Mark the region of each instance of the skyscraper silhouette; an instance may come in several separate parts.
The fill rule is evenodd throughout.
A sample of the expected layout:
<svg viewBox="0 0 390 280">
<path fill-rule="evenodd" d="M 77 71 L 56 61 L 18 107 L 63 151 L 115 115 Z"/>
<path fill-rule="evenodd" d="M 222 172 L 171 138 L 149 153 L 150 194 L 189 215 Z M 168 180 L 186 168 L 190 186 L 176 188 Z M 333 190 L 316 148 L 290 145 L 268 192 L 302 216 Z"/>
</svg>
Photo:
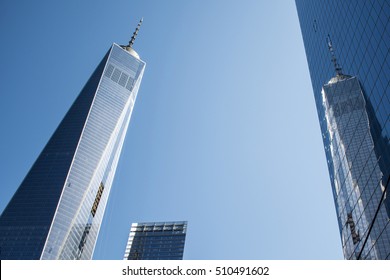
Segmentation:
<svg viewBox="0 0 390 280">
<path fill-rule="evenodd" d="M 144 71 L 145 64 L 132 47 L 139 28 L 139 24 L 131 40 L 127 46 L 112 45 L 90 78 L 37 159 L 0 217 L 0 259 L 91 259 L 97 238 L 123 144 L 133 108 Z"/>
<path fill-rule="evenodd" d="M 390 3 L 386 1 L 315 1 L 296 0 L 296 4 L 317 108 L 325 149 L 344 255 L 345 259 L 390 259 L 390 197 L 389 193 L 390 161 L 390 58 L 389 52 L 390 44 Z M 314 186 L 319 187 L 317 182 L 313 182 Z"/>
</svg>

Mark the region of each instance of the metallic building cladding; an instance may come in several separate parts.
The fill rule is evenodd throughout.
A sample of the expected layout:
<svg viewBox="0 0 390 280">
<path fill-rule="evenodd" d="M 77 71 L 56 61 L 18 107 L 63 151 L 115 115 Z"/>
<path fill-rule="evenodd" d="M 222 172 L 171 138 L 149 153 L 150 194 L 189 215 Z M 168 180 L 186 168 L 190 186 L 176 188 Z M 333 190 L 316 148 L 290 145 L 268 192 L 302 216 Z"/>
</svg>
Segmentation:
<svg viewBox="0 0 390 280">
<path fill-rule="evenodd" d="M 320 123 L 334 198 L 345 259 L 390 259 L 390 188 L 385 191 L 389 184 L 390 168 L 390 61 L 389 53 L 390 45 L 390 1 L 374 1 L 368 0 L 342 1 L 296 0 L 296 4 Z M 326 40 L 329 35 L 331 37 L 337 59 L 342 68 L 343 73 L 351 76 L 337 79 Z"/>
<path fill-rule="evenodd" d="M 22 197 L 18 202 L 13 198 L 2 215 L 0 222 L 1 259 L 91 259 L 101 223 L 121 150 L 144 69 L 145 63 L 114 43 L 108 53 L 92 76 L 71 108 L 27 176 L 25 181 L 33 180 L 41 192 L 34 192 L 30 186 L 20 187 L 14 197 Z M 20 238 L 10 238 L 14 231 L 20 231 L 13 225 L 9 226 L 10 213 L 18 212 L 18 217 L 12 217 L 14 225 L 19 223 L 21 228 L 26 225 L 26 217 L 29 218 L 30 209 L 37 209 L 34 218 L 40 219 L 39 215 L 45 216 L 45 220 L 42 226 L 33 220 L 28 225 L 33 229 L 42 227 L 46 230 L 35 234 L 40 242 L 31 241 L 28 246 L 23 246 L 30 237 L 26 232 L 24 240 Z M 119 75 L 119 79 L 107 70 L 114 67 Z M 62 165 L 62 161 L 57 159 L 65 154 L 67 163 Z M 47 204 L 51 205 L 50 212 L 43 208 Z M 57 157 L 50 161 L 45 160 L 49 156 Z M 36 165 L 42 167 L 38 171 Z"/>
<path fill-rule="evenodd" d="M 182 221 L 180 222 L 143 223 L 133 223 L 131 227 L 129 236 L 124 256 L 124 260 L 182 260 L 183 256 L 187 226 L 187 222 Z"/>
</svg>

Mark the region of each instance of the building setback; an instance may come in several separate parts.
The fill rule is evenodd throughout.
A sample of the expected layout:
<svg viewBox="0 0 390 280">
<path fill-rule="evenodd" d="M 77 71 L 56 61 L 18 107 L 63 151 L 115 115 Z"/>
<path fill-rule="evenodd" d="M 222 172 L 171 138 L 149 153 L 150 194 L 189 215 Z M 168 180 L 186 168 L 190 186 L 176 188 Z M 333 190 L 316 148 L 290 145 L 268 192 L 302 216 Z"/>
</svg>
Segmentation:
<svg viewBox="0 0 390 280">
<path fill-rule="evenodd" d="M 24 179 L 0 217 L 0 259 L 91 259 L 97 238 L 121 151 L 144 70 L 145 64 L 132 47 L 139 25 L 128 46 L 112 45 L 88 81 Z"/>
<path fill-rule="evenodd" d="M 390 3 L 386 1 L 318 1 L 296 0 L 296 4 L 308 63 L 325 150 L 335 204 L 344 256 L 347 259 L 390 259 L 390 197 L 389 193 L 390 161 L 390 37 Z M 339 63 L 343 66 L 342 70 Z"/>
<path fill-rule="evenodd" d="M 183 221 L 178 222 L 170 222 L 148 223 L 132 223 L 124 256 L 124 260 L 182 260 L 183 256 L 187 226 L 187 222 Z"/>
</svg>

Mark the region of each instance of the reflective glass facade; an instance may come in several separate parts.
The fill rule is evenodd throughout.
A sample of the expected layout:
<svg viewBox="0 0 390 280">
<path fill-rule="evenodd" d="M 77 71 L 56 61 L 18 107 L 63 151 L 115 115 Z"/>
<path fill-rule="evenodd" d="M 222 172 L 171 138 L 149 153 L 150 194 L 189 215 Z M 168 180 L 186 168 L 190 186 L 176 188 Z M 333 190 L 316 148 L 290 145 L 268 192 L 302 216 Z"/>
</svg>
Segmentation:
<svg viewBox="0 0 390 280">
<path fill-rule="evenodd" d="M 69 110 L 0 217 L 0 235 L 1 259 L 91 259 L 124 140 L 134 104 L 145 66 L 133 50 L 127 51 L 118 45 L 113 44 Z"/>
<path fill-rule="evenodd" d="M 185 241 L 187 226 L 187 222 L 162 222 L 160 223 L 133 223 L 131 227 L 127 245 L 124 256 L 124 260 L 182 260 L 183 256 Z"/>
<path fill-rule="evenodd" d="M 296 4 L 320 123 L 339 225 L 344 255 L 346 259 L 390 259 L 390 197 L 388 188 L 390 172 L 390 59 L 389 55 L 390 43 L 390 1 L 380 0 L 376 1 L 366 0 L 342 1 L 296 0 Z M 335 52 L 335 56 L 344 69 L 338 73 L 334 66 L 327 41 L 330 36 Z"/>
</svg>

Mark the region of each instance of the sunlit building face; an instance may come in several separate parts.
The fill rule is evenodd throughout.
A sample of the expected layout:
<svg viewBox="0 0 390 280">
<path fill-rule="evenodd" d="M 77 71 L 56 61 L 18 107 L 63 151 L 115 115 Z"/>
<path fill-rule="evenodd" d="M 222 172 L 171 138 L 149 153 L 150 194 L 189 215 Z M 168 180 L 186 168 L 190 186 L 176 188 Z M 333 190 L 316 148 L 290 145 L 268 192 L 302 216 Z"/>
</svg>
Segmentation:
<svg viewBox="0 0 390 280">
<path fill-rule="evenodd" d="M 91 259 L 101 224 L 121 151 L 144 70 L 145 64 L 131 48 L 113 44 L 90 78 L 39 156 L 8 205 L 0 217 L 0 235 L 1 259 Z"/>
</svg>

